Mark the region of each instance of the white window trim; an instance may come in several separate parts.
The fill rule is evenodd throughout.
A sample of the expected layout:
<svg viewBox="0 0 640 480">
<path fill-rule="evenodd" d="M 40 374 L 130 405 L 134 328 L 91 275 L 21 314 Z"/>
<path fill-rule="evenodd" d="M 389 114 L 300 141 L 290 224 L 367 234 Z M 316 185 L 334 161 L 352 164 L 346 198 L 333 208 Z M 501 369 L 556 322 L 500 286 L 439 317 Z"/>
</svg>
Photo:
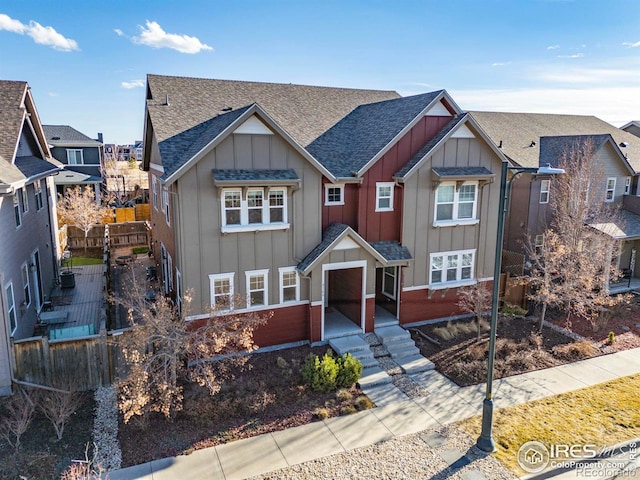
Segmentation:
<svg viewBox="0 0 640 480">
<path fill-rule="evenodd" d="M 157 181 L 157 177 L 153 174 L 151 175 L 152 179 L 152 197 L 153 205 L 156 211 L 158 210 L 158 198 Z"/>
<path fill-rule="evenodd" d="M 625 181 L 624 194 L 626 195 L 630 194 L 631 190 L 631 181 L 632 181 L 631 177 L 627 176 L 626 178 L 625 176 Z"/>
<path fill-rule="evenodd" d="M 540 248 L 541 250 L 544 246 L 544 234 L 539 234 L 535 236 L 534 243 L 534 248 L 537 252 Z"/>
<path fill-rule="evenodd" d="M 382 212 L 393 211 L 394 207 L 394 198 L 395 182 L 376 182 L 376 204 L 375 212 Z M 380 197 L 380 188 L 390 187 L 390 197 Z M 379 207 L 379 201 L 383 198 L 389 198 L 389 207 Z"/>
<path fill-rule="evenodd" d="M 245 271 L 246 289 L 246 299 L 247 303 L 246 308 L 249 309 L 262 308 L 269 305 L 268 296 L 269 290 L 268 286 L 269 270 L 267 269 L 263 269 L 261 270 Z M 251 295 L 252 291 L 250 288 L 250 276 L 263 276 L 264 285 L 263 289 L 259 290 L 252 290 L 256 292 L 263 291 L 264 304 L 255 305 L 251 304 Z"/>
<path fill-rule="evenodd" d="M 24 187 L 20 189 L 21 197 L 21 206 L 22 212 L 23 214 L 28 212 L 29 210 L 28 194 L 27 190 L 27 186 L 25 185 Z"/>
<path fill-rule="evenodd" d="M 236 188 L 226 188 L 220 189 L 221 229 L 221 233 L 247 232 L 281 230 L 285 230 L 290 228 L 288 221 L 288 191 L 286 187 L 275 187 L 271 188 L 250 188 L 244 193 L 242 189 Z M 240 194 L 240 224 L 235 224 L 227 225 L 226 221 L 225 192 L 235 192 Z M 264 223 L 249 223 L 248 193 L 255 191 L 262 191 L 263 195 L 262 218 Z M 283 221 L 270 223 L 270 211 L 269 198 L 270 192 L 279 191 L 283 192 Z"/>
<path fill-rule="evenodd" d="M 279 304 L 290 303 L 300 302 L 300 278 L 298 274 L 297 270 L 295 266 L 289 267 L 279 267 Z M 290 272 L 294 272 L 296 276 L 295 295 L 295 300 L 291 300 L 287 301 L 284 300 L 284 287 L 283 283 L 284 273 L 288 273 Z M 286 288 L 292 288 L 290 285 Z"/>
<path fill-rule="evenodd" d="M 36 211 L 40 211 L 43 207 L 44 206 L 43 199 L 43 193 L 42 184 L 43 180 L 37 180 L 34 184 L 35 201 L 36 205 Z"/>
<path fill-rule="evenodd" d="M 175 294 L 178 314 L 182 314 L 182 280 L 180 271 L 176 268 L 175 273 L 176 271 L 176 290 Z"/>
<path fill-rule="evenodd" d="M 429 283 L 428 288 L 431 290 L 436 290 L 450 288 L 454 288 L 476 284 L 475 273 L 476 249 L 470 249 L 468 250 L 448 251 L 431 253 L 430 256 L 428 275 Z M 472 254 L 471 271 L 470 278 L 451 281 L 445 281 L 436 283 L 432 283 L 432 266 L 434 257 L 442 257 L 443 259 L 442 277 L 446 279 L 446 257 L 452 255 L 457 255 L 459 259 L 456 278 L 461 277 L 462 265 L 462 256 L 465 254 Z"/>
<path fill-rule="evenodd" d="M 12 198 L 14 213 L 14 220 L 16 224 L 16 229 L 20 228 L 23 222 L 22 217 L 20 195 L 18 191 L 15 191 Z"/>
<path fill-rule="evenodd" d="M 11 321 L 10 319 L 12 311 L 15 319 L 15 327 L 11 331 L 11 335 L 13 335 L 17 329 L 18 323 L 18 319 L 16 306 L 15 299 L 15 294 L 12 282 L 8 282 L 4 287 L 4 291 L 3 293 L 7 296 L 6 300 L 7 304 L 6 310 L 7 314 L 7 320 L 9 328 L 11 328 Z M 9 298 L 7 290 L 11 289 L 11 298 Z M 11 304 L 11 308 L 9 308 L 9 304 Z"/>
<path fill-rule="evenodd" d="M 215 297 L 216 299 L 214 284 L 215 280 L 229 279 L 230 290 L 229 292 L 230 300 L 230 309 L 222 311 L 230 311 L 234 309 L 234 281 L 235 275 L 234 271 L 229 273 L 209 274 L 210 288 L 210 304 L 211 308 L 216 309 Z"/>
<path fill-rule="evenodd" d="M 615 199 L 615 195 L 616 181 L 617 181 L 616 177 L 608 177 L 606 182 L 605 201 L 606 203 L 610 203 L 614 201 Z M 609 182 L 613 180 L 613 187 L 609 189 Z M 610 191 L 611 193 L 611 199 L 607 198 L 609 193 Z"/>
<path fill-rule="evenodd" d="M 465 225 L 474 225 L 479 223 L 479 219 L 477 213 L 479 190 L 479 182 L 475 181 L 467 181 L 459 186 L 470 185 L 475 185 L 475 195 L 473 203 L 472 216 L 471 218 L 465 218 L 461 219 L 457 218 L 459 209 L 459 189 L 455 182 L 451 181 L 443 182 L 435 189 L 434 223 L 434 227 L 462 226 Z M 453 219 L 447 220 L 437 220 L 438 200 L 438 189 L 442 186 L 454 186 L 453 214 L 452 212 Z"/>
<path fill-rule="evenodd" d="M 541 183 L 539 202 L 541 204 L 547 204 L 549 203 L 550 195 L 550 180 L 542 180 Z M 544 201 L 543 198 L 543 194 L 546 194 L 546 198 Z M 545 190 L 545 186 L 546 184 L 546 188 Z"/>
<path fill-rule="evenodd" d="M 29 278 L 30 280 L 30 274 L 28 265 L 26 262 L 21 265 L 21 274 L 23 282 L 23 293 L 28 290 L 29 294 L 28 295 L 30 301 L 26 302 L 26 294 L 25 296 L 24 305 L 27 309 L 31 305 L 33 296 L 32 293 Z M 26 277 L 26 282 L 24 281 Z"/>
<path fill-rule="evenodd" d="M 167 225 L 169 226 L 171 225 L 170 214 L 169 196 L 169 192 L 168 188 L 163 186 L 162 189 L 162 195 L 163 209 Z"/>
<path fill-rule="evenodd" d="M 345 189 L 343 184 L 331 184 L 327 183 L 325 186 L 325 206 L 337 206 L 345 204 L 344 197 L 344 191 Z M 338 189 L 340 192 L 340 201 L 329 201 L 329 189 Z"/>
<path fill-rule="evenodd" d="M 393 267 L 382 267 L 382 278 L 381 293 L 385 296 L 395 301 L 397 297 L 397 289 L 398 275 L 399 271 L 397 266 Z M 384 287 L 385 283 L 384 281 L 387 274 L 386 272 L 386 268 L 394 268 L 394 273 L 393 277 L 394 281 L 393 288 L 393 296 L 384 291 Z"/>
<path fill-rule="evenodd" d="M 83 149 L 66 149 L 67 155 L 67 163 L 70 165 L 84 165 Z M 70 152 L 74 152 L 74 154 L 78 152 L 80 152 L 80 162 L 78 163 L 71 163 L 70 154 Z M 78 158 L 74 155 L 74 160 Z"/>
</svg>

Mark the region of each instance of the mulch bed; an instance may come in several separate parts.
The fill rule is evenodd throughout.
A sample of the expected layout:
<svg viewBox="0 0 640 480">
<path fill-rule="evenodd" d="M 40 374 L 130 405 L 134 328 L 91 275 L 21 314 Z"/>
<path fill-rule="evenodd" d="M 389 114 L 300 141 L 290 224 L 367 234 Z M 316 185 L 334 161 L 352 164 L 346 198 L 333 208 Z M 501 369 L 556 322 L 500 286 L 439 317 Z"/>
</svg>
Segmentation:
<svg viewBox="0 0 640 480">
<path fill-rule="evenodd" d="M 602 354 L 604 350 L 591 341 L 577 341 L 558 331 L 545 327 L 540 337 L 536 336 L 539 327 L 533 319 L 502 317 L 498 322 L 494 378 L 501 378 L 526 372 L 551 367 Z M 486 381 L 488 350 L 488 334 L 484 331 L 479 342 L 475 332 L 463 334 L 447 340 L 440 338 L 435 330 L 439 327 L 446 326 L 446 322 L 436 324 L 421 326 L 419 330 L 430 337 L 439 341 L 440 345 L 436 345 L 413 332 L 412 336 L 423 355 L 433 361 L 437 370 L 461 386 L 473 385 Z M 469 321 L 462 321 L 457 323 L 469 323 Z"/>
<path fill-rule="evenodd" d="M 317 409 L 326 409 L 326 414 L 331 417 L 354 411 L 357 399 L 364 394 L 358 389 L 352 387 L 349 399 L 339 400 L 335 392 L 325 394 L 314 392 L 303 385 L 301 375 L 296 365 L 302 366 L 309 353 L 321 355 L 327 351 L 327 347 L 311 348 L 307 346 L 271 352 L 254 354 L 248 362 L 253 368 L 237 374 L 236 378 L 226 383 L 216 396 L 211 397 L 205 389 L 192 384 L 185 385 L 184 398 L 184 410 L 178 413 L 172 421 L 158 414 L 151 414 L 144 428 L 133 419 L 127 424 L 120 423 L 119 438 L 123 456 L 123 467 L 216 445 L 235 440 L 306 424 L 318 419 L 315 414 Z M 284 368 L 278 365 L 278 357 L 282 357 L 288 365 Z"/>
<path fill-rule="evenodd" d="M 65 428 L 62 440 L 58 442 L 51 422 L 40 412 L 36 413 L 27 431 L 21 438 L 21 449 L 17 452 L 0 436 L 0 478 L 5 479 L 59 479 L 62 471 L 66 469 L 73 460 L 85 460 L 85 445 L 89 444 L 89 457 L 93 455 L 92 439 L 94 403 L 92 392 L 83 393 L 84 399 L 83 405 L 71 418 Z"/>
</svg>

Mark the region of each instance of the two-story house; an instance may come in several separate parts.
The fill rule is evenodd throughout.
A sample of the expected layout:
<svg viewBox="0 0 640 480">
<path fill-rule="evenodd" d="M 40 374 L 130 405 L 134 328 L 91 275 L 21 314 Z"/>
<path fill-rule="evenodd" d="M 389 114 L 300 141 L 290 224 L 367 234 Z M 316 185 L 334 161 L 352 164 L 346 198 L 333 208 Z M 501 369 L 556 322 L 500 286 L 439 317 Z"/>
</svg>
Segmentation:
<svg viewBox="0 0 640 480">
<path fill-rule="evenodd" d="M 637 121 L 631 121 L 624 125 L 619 128 L 624 131 L 632 134 L 638 137 L 640 137 L 640 121 L 635 120 Z"/>
<path fill-rule="evenodd" d="M 67 125 L 43 125 L 47 141 L 50 146 L 52 156 L 64 165 L 64 171 L 55 177 L 56 194 L 63 197 L 65 189 L 69 188 L 89 186 L 94 189 L 96 202 L 100 203 L 101 193 L 101 187 L 103 183 L 102 174 L 104 151 L 101 132 L 97 135 L 99 139 L 95 140 Z"/>
<path fill-rule="evenodd" d="M 53 176 L 60 171 L 61 166 L 51 155 L 28 83 L 20 81 L 0 81 L 0 317 L 0 395 L 11 393 L 11 366 L 10 337 L 17 339 L 32 336 L 38 314 L 57 276 L 56 241 L 56 223 Z"/>
<path fill-rule="evenodd" d="M 577 146 L 589 143 L 593 148 L 597 167 L 602 173 L 599 185 L 595 185 L 603 202 L 621 205 L 618 225 L 599 225 L 600 229 L 622 242 L 617 265 L 622 270 L 628 269 L 631 259 L 631 251 L 639 247 L 640 233 L 640 190 L 637 176 L 640 171 L 640 138 L 592 116 L 490 112 L 471 112 L 474 117 L 496 145 L 503 151 L 512 164 L 524 167 L 535 167 L 547 165 L 557 166 L 562 154 Z M 510 212 L 505 229 L 505 249 L 523 253 L 525 237 L 529 235 L 535 245 L 543 241 L 542 232 L 550 222 L 551 178 L 536 179 L 526 174 L 514 181 Z M 637 268 L 634 276 L 640 275 Z"/>
<path fill-rule="evenodd" d="M 480 281 L 490 281 L 494 257 L 499 182 L 495 181 L 504 157 L 468 114 L 464 114 L 445 91 L 401 98 L 396 92 L 172 77 L 148 75 L 143 167 L 149 171 L 154 251 L 161 268 L 165 294 L 173 294 L 180 306 L 185 289 L 192 290 L 191 320 L 202 318 L 212 306 L 240 311 L 272 310 L 272 319 L 256 333 L 256 342 L 262 346 L 303 341 L 321 341 L 344 333 L 371 331 L 380 324 L 408 324 L 458 314 L 456 289 Z M 232 305 L 233 294 L 244 297 L 242 305 Z"/>
</svg>

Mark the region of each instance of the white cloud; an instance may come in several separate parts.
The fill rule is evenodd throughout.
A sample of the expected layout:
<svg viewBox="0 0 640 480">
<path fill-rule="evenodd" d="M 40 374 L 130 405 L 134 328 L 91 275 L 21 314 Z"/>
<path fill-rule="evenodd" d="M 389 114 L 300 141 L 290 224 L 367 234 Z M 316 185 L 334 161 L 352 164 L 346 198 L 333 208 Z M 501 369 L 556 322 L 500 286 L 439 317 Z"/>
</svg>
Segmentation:
<svg viewBox="0 0 640 480">
<path fill-rule="evenodd" d="M 640 47 L 640 41 L 634 43 L 628 42 L 621 43 L 623 44 L 621 45 L 631 48 Z"/>
<path fill-rule="evenodd" d="M 558 88 L 504 89 L 450 90 L 451 95 L 464 110 L 480 110 L 493 111 L 593 115 L 615 125 L 621 125 L 636 117 L 640 107 L 640 87 L 634 87 Z"/>
<path fill-rule="evenodd" d="M 509 65 L 513 62 L 510 61 L 508 62 L 496 62 L 491 64 L 492 67 L 500 67 Z"/>
<path fill-rule="evenodd" d="M 196 37 L 189 36 L 184 34 L 178 34 L 166 33 L 157 22 L 146 20 L 146 28 L 139 25 L 140 35 L 132 37 L 132 41 L 135 43 L 149 46 L 153 48 L 170 48 L 182 53 L 194 54 L 204 50 L 213 50 L 213 48 L 203 43 Z"/>
<path fill-rule="evenodd" d="M 51 97 L 57 97 L 61 95 L 57 92 L 48 92 L 48 96 Z"/>
<path fill-rule="evenodd" d="M 560 45 L 556 44 L 557 45 L 552 45 L 547 47 L 546 49 L 549 50 L 556 50 L 560 48 Z"/>
<path fill-rule="evenodd" d="M 538 80 L 544 82 L 550 82 L 572 84 L 584 84 L 616 86 L 633 86 L 637 84 L 638 72 L 638 67 L 629 61 L 627 65 L 623 65 L 619 63 L 611 63 L 606 66 L 576 67 L 564 67 L 560 69 L 556 66 L 544 66 L 534 67 L 529 70 L 527 75 L 531 79 Z"/>
<path fill-rule="evenodd" d="M 5 14 L 0 14 L 0 30 L 5 30 L 23 35 L 25 34 L 29 36 L 38 44 L 52 47 L 54 49 L 62 51 L 69 51 L 80 50 L 76 41 L 65 37 L 50 26 L 43 26 L 39 23 L 31 20 L 28 25 L 24 24 L 18 20 L 13 19 Z"/>
<path fill-rule="evenodd" d="M 117 28 L 116 27 L 113 31 L 119 36 L 124 36 L 124 34 L 122 30 Z"/>
<path fill-rule="evenodd" d="M 432 85 L 428 83 L 420 82 L 410 82 L 409 85 L 423 87 L 432 87 Z"/>
<path fill-rule="evenodd" d="M 583 53 L 575 53 L 577 54 L 565 55 L 558 55 L 557 58 L 571 58 L 569 59 L 578 58 L 582 58 L 586 55 Z"/>
<path fill-rule="evenodd" d="M 122 81 L 121 86 L 126 89 L 131 89 L 143 87 L 145 86 L 145 82 L 142 80 L 134 80 L 130 82 L 123 82 Z"/>
</svg>

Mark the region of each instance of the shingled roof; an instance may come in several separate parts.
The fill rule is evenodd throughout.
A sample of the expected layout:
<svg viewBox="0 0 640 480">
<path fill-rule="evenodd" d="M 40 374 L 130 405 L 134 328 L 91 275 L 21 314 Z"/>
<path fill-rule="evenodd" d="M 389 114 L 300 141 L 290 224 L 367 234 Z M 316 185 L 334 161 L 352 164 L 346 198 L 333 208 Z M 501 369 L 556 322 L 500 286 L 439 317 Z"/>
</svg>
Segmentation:
<svg viewBox="0 0 640 480">
<path fill-rule="evenodd" d="M 424 94 L 390 100 L 359 106 L 318 138 L 308 145 L 307 150 L 337 177 L 344 178 L 353 177 L 387 145 L 443 92 L 437 91 Z"/>
<path fill-rule="evenodd" d="M 9 183 L 22 179 L 23 177 L 20 171 L 12 164 L 21 130 L 24 117 L 24 111 L 23 102 L 28 83 L 21 81 L 12 81 L 0 80 L 0 182 Z"/>
<path fill-rule="evenodd" d="M 488 112 L 472 111 L 472 116 L 496 145 L 502 144 L 501 150 L 509 159 L 518 165 L 526 167 L 535 167 L 539 165 L 541 137 L 577 135 L 590 135 L 607 134 L 611 135 L 616 144 L 625 143 L 629 145 L 620 148 L 635 172 L 640 172 L 640 138 L 622 130 L 594 116 L 524 113 Z"/>
<path fill-rule="evenodd" d="M 257 103 L 301 145 L 305 147 L 358 106 L 400 97 L 396 91 L 368 90 L 269 83 L 193 78 L 155 75 L 149 74 L 147 78 L 147 108 L 158 143 L 168 139 L 211 119 L 230 107 L 231 111 Z"/>
<path fill-rule="evenodd" d="M 98 146 L 102 145 L 99 141 L 95 140 L 67 125 L 43 125 L 43 129 L 48 143 L 55 146 L 61 146 L 84 145 L 82 146 L 93 145 Z"/>
</svg>

